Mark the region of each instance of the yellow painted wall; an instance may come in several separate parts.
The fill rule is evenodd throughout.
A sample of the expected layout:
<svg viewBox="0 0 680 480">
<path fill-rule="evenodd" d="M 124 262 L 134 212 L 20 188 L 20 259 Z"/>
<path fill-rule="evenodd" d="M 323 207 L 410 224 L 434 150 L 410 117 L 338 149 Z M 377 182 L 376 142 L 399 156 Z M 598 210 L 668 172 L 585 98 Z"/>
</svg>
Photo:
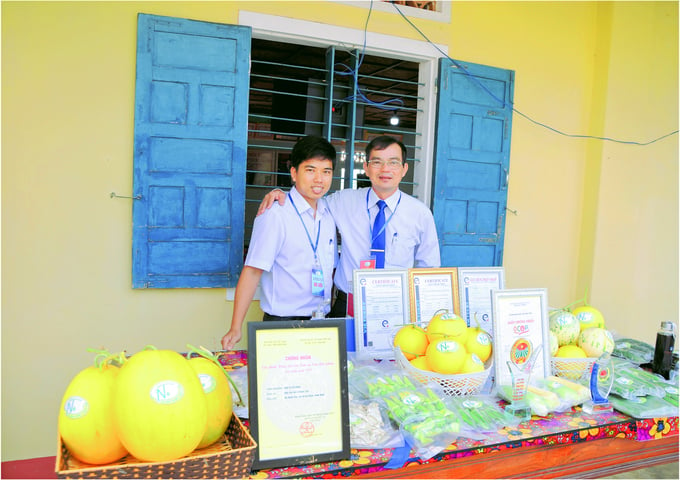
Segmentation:
<svg viewBox="0 0 680 480">
<path fill-rule="evenodd" d="M 236 24 L 239 8 L 363 29 L 366 9 L 330 2 L 2 2 L 2 461 L 55 455 L 57 408 L 68 381 L 92 359 L 89 346 L 134 352 L 149 344 L 183 351 L 187 342 L 217 349 L 232 310 L 223 290 L 131 290 L 131 200 L 110 198 L 110 192 L 128 196 L 132 189 L 132 162 L 135 62 L 136 14 L 141 12 Z M 509 288 L 547 287 L 551 306 L 564 305 L 582 296 L 585 286 L 590 287 L 590 301 L 603 310 L 612 329 L 651 340 L 659 320 L 678 319 L 678 135 L 644 148 L 560 136 L 515 114 L 513 121 L 509 207 L 519 212 L 508 216 L 505 257 L 506 279 Z M 452 5 L 452 24 L 414 20 L 434 42 L 448 44 L 453 58 L 516 70 L 515 103 L 520 112 L 565 132 L 647 140 L 678 128 L 678 11 L 676 2 L 457 2 Z M 398 16 L 374 11 L 369 26 L 371 31 L 420 39 Z M 248 318 L 257 318 L 259 307 L 254 304 Z"/>
</svg>

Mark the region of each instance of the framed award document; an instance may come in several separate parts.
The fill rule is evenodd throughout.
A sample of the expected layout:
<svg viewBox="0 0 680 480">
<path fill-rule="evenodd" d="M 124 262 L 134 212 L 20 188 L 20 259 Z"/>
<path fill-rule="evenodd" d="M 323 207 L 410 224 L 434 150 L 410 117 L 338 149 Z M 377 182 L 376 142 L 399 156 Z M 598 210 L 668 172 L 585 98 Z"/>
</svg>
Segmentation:
<svg viewBox="0 0 680 480">
<path fill-rule="evenodd" d="M 457 268 L 413 268 L 408 270 L 409 279 L 410 305 L 411 320 L 424 328 L 437 311 L 443 310 L 460 315 Z"/>
<path fill-rule="evenodd" d="M 458 267 L 458 281 L 460 308 L 460 316 L 466 320 L 468 326 L 475 327 L 479 326 L 493 337 L 493 322 L 491 292 L 495 290 L 501 290 L 505 288 L 504 267 Z"/>
<path fill-rule="evenodd" d="M 350 457 L 349 417 L 345 320 L 317 320 L 252 322 L 248 323 L 249 397 L 250 431 L 257 444 L 253 469 L 271 468 L 346 459 Z"/>
<path fill-rule="evenodd" d="M 543 378 L 551 373 L 549 344 L 548 311 L 547 289 L 507 289 L 491 291 L 494 323 L 494 363 L 496 384 L 500 386 L 511 386 L 514 370 L 518 369 L 534 378 Z"/>
<path fill-rule="evenodd" d="M 355 328 L 355 343 L 356 353 L 359 357 L 381 359 L 394 359 L 393 342 L 393 336 L 400 327 L 410 322 L 408 303 L 408 283 L 407 270 L 395 269 L 356 269 L 354 273 L 353 289 Z"/>
</svg>

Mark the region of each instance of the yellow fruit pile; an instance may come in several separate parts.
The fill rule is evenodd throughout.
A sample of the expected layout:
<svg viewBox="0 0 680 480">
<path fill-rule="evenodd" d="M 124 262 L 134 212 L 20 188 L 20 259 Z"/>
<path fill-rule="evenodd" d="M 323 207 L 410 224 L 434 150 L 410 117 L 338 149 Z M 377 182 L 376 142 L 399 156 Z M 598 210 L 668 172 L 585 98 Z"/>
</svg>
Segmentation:
<svg viewBox="0 0 680 480">
<path fill-rule="evenodd" d="M 492 341 L 490 335 L 479 327 L 468 327 L 466 321 L 455 314 L 444 312 L 437 312 L 424 329 L 414 324 L 406 325 L 400 328 L 394 338 L 394 346 L 399 347 L 404 355 L 416 369 L 443 374 L 466 374 L 484 371 L 486 362 L 492 354 Z"/>
<path fill-rule="evenodd" d="M 578 333 L 573 340 L 564 344 L 560 343 L 558 348 L 554 352 L 554 345 L 551 345 L 551 351 L 555 358 L 554 365 L 559 375 L 568 378 L 578 379 L 586 373 L 587 367 L 586 363 L 571 362 L 566 359 L 597 358 L 606 352 L 611 353 L 614 348 L 614 341 L 610 332 L 605 329 L 604 317 L 600 311 L 589 305 L 584 305 L 576 308 L 571 312 L 561 312 L 561 316 L 571 316 L 579 326 Z M 554 316 L 551 316 L 550 332 L 557 334 L 553 321 Z"/>
<path fill-rule="evenodd" d="M 170 350 L 158 350 L 149 346 L 127 358 L 123 353 L 112 355 L 102 350 L 95 359 L 95 365 L 85 368 L 72 379 L 63 395 L 58 418 L 58 432 L 71 455 L 82 462 L 95 465 L 110 463 L 130 454 L 140 461 L 153 462 L 174 460 L 219 441 L 232 418 L 233 404 L 228 375 L 210 351 L 191 349 L 202 356 L 189 358 Z"/>
</svg>

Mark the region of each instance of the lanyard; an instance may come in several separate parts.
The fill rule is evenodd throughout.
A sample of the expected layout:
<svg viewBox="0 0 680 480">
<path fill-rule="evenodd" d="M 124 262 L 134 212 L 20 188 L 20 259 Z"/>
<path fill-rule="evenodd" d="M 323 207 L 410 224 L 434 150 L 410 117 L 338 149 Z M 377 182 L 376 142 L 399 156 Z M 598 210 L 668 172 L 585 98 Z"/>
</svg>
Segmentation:
<svg viewBox="0 0 680 480">
<path fill-rule="evenodd" d="M 368 204 L 369 200 L 369 194 L 372 189 L 368 189 L 366 197 L 366 207 L 367 213 L 369 220 L 369 226 L 371 239 L 371 243 L 384 231 L 387 225 L 394 215 L 400 203 L 401 199 L 401 190 L 400 193 L 399 198 L 394 210 L 386 220 L 382 228 L 374 236 L 373 227 L 370 216 L 370 212 Z"/>
<path fill-rule="evenodd" d="M 309 243 L 313 251 L 315 260 L 317 260 L 317 251 L 319 239 L 320 229 L 320 220 L 319 220 L 317 228 L 316 244 L 312 243 L 311 237 L 305 223 L 302 218 L 300 213 L 297 208 L 294 202 L 292 197 L 289 191 L 288 196 L 303 226 L 308 238 Z"/>
</svg>

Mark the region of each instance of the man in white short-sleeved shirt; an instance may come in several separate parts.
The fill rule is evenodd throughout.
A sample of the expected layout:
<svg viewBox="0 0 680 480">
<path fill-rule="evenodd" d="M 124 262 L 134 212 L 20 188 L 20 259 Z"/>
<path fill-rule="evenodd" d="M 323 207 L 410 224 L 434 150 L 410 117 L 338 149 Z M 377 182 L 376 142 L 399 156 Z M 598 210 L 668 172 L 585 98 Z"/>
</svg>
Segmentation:
<svg viewBox="0 0 680 480">
<path fill-rule="evenodd" d="M 255 219 L 247 256 L 235 291 L 234 306 L 230 330 L 222 339 L 223 349 L 230 350 L 241 338 L 244 318 L 259 283 L 262 291 L 260 305 L 264 313 L 263 320 L 290 320 L 309 319 L 315 312 L 322 317 L 328 313 L 332 291 L 333 271 L 337 263 L 336 227 L 324 197 L 331 185 L 336 153 L 335 148 L 326 140 L 320 137 L 309 136 L 297 141 L 291 153 L 291 176 L 295 185 L 288 194 L 284 205 L 277 205 Z"/>
</svg>

